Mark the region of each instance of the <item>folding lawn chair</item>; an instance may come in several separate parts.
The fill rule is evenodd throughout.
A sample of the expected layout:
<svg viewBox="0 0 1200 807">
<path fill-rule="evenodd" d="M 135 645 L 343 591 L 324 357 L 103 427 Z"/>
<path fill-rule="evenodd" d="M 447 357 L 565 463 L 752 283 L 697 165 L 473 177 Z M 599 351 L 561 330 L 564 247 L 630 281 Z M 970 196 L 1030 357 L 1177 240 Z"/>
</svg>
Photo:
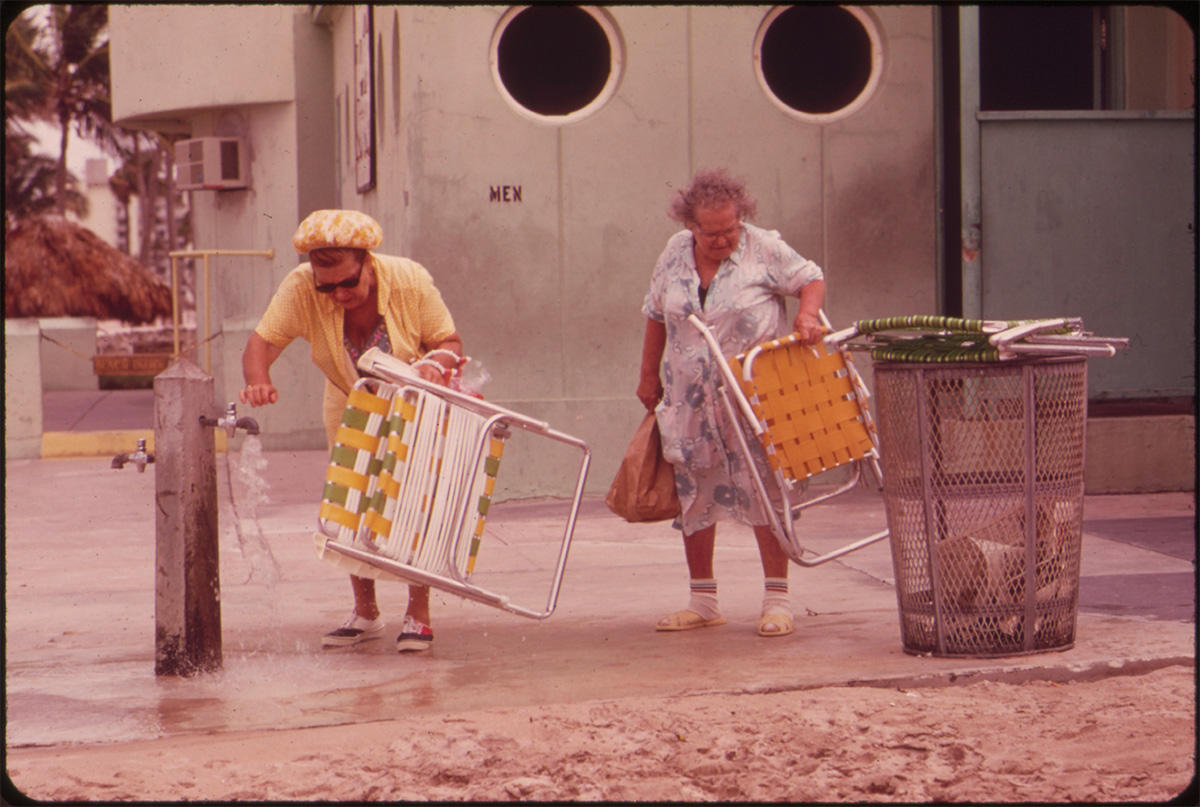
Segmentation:
<svg viewBox="0 0 1200 807">
<path fill-rule="evenodd" d="M 550 616 L 556 605 L 591 458 L 586 442 L 551 429 L 548 424 L 423 379 L 403 362 L 374 348 L 362 355 L 358 366 L 380 378 L 362 378 L 351 392 L 332 450 L 319 517 L 320 531 L 313 535 L 319 557 L 355 575 L 433 587 L 523 616 L 540 619 Z M 579 448 L 582 453 L 575 490 L 544 609 L 515 605 L 508 596 L 483 589 L 472 581 L 503 450 L 513 427 Z"/>
<path fill-rule="evenodd" d="M 846 350 L 828 338 L 815 346 L 803 346 L 793 334 L 760 345 L 727 361 L 722 354 L 717 340 L 696 315 L 688 317 L 705 339 L 723 377 L 718 392 L 733 422 L 745 422 L 760 440 L 772 471 L 772 478 L 762 479 L 741 429 L 734 430 L 750 471 L 756 494 L 767 514 L 772 531 L 790 560 L 804 567 L 816 566 L 889 537 L 887 529 L 816 557 L 798 543 L 794 521 L 802 510 L 847 492 L 862 480 L 862 464 L 867 462 L 882 485 L 877 439 L 866 400 L 869 395 Z M 811 476 L 849 464 L 852 476 L 833 491 L 796 502 L 794 498 Z M 830 327 L 822 312 L 823 325 Z"/>
<path fill-rule="evenodd" d="M 1025 357 L 1078 355 L 1112 357 L 1117 349 L 1128 347 L 1128 338 L 1099 337 L 1084 331 L 1081 318 L 1060 318 L 1037 320 L 976 320 L 936 316 L 907 316 L 858 321 L 850 328 L 828 335 L 825 339 L 851 349 L 869 350 L 874 360 L 924 363 L 1005 361 Z"/>
<path fill-rule="evenodd" d="M 868 393 L 849 355 L 850 349 L 869 350 L 874 360 L 913 362 L 998 362 L 1025 356 L 1110 356 L 1129 343 L 1127 339 L 1098 337 L 1083 331 L 1080 318 L 1010 321 L 971 320 L 934 316 L 914 316 L 858 321 L 851 328 L 834 332 L 822 311 L 822 324 L 830 331 L 819 345 L 805 347 L 792 334 L 758 346 L 726 361 L 714 336 L 695 314 L 688 318 L 706 340 L 724 379 L 718 393 L 734 422 L 744 421 L 760 440 L 772 470 L 772 480 L 760 477 L 740 429 L 734 431 L 749 465 L 756 494 L 766 510 L 771 527 L 788 557 L 801 566 L 815 566 L 887 538 L 884 530 L 817 557 L 807 557 L 795 534 L 794 518 L 803 510 L 849 491 L 862 479 L 862 463 L 868 463 L 882 489 L 879 442 L 867 403 Z M 809 477 L 845 465 L 851 466 L 851 478 L 831 492 L 794 503 L 793 496 Z"/>
</svg>

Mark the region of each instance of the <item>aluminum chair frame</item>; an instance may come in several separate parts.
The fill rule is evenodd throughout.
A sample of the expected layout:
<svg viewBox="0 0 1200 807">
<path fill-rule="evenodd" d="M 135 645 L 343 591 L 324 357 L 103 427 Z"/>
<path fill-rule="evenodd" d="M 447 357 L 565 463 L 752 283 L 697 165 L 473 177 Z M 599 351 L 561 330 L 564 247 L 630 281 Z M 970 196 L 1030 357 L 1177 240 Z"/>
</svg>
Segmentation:
<svg viewBox="0 0 1200 807">
<path fill-rule="evenodd" d="M 358 362 L 360 368 L 382 379 L 395 390 L 392 394 L 403 395 L 406 387 L 431 395 L 483 417 L 474 443 L 470 448 L 471 461 L 465 466 L 472 477 L 478 473 L 495 430 L 518 429 L 578 448 L 581 456 L 575 487 L 547 597 L 544 607 L 517 605 L 506 595 L 484 589 L 471 581 L 471 571 L 459 567 L 460 546 L 464 538 L 464 525 L 475 503 L 470 496 L 472 485 L 466 484 L 460 502 L 451 503 L 451 541 L 441 557 L 449 574 L 441 574 L 381 555 L 372 543 L 362 538 L 363 525 L 357 528 L 354 540 L 348 544 L 327 533 L 327 522 L 321 521 L 322 530 L 313 535 L 319 557 L 355 575 L 428 586 L 528 618 L 545 619 L 555 610 L 562 583 L 591 457 L 590 449 L 585 441 L 551 428 L 547 422 L 535 419 L 423 379 L 406 364 L 375 347 L 363 353 Z M 379 384 L 372 379 L 364 379 L 358 383 Z"/>
<path fill-rule="evenodd" d="M 881 488 L 883 477 L 878 460 L 878 443 L 866 404 L 867 391 L 844 347 L 830 335 L 823 340 L 842 355 L 855 390 L 855 398 L 873 447 L 861 457 L 833 467 L 851 465 L 851 478 L 831 491 L 793 504 L 789 496 L 796 484 L 778 467 L 773 470 L 772 481 L 782 498 L 783 506 L 778 509 L 772 504 L 766 481 L 759 472 L 741 427 L 733 430 L 748 465 L 755 492 L 767 514 L 771 531 L 790 560 L 803 567 L 815 567 L 888 538 L 889 530 L 883 530 L 826 553 L 816 555 L 802 546 L 796 533 L 795 520 L 803 510 L 848 492 L 863 481 L 862 464 L 868 462 Z M 704 338 L 720 371 L 723 383 L 718 387 L 718 394 L 734 424 L 744 420 L 760 441 L 767 430 L 754 411 L 739 382 L 736 374 L 724 356 L 715 337 L 703 322 L 693 313 L 687 320 Z M 795 340 L 794 335 L 757 346 L 746 352 L 742 361 L 743 381 L 752 380 L 754 361 L 766 350 Z M 820 317 L 827 330 L 832 330 L 822 311 Z"/>
<path fill-rule="evenodd" d="M 935 361 L 1007 361 L 1024 357 L 1079 355 L 1094 357 L 1113 357 L 1117 350 L 1129 347 L 1129 338 L 1096 336 L 1084 330 L 1081 317 L 1067 317 L 1036 320 L 973 320 L 949 317 L 919 315 L 858 321 L 854 325 L 825 337 L 849 349 L 870 351 L 877 360 L 924 362 Z M 972 346 L 961 348 L 950 346 L 956 338 Z"/>
<path fill-rule="evenodd" d="M 778 467 L 771 475 L 786 505 L 777 510 L 770 502 L 766 482 L 759 473 L 741 428 L 735 430 L 735 436 L 747 460 L 755 490 L 768 515 L 771 529 L 788 558 L 806 568 L 819 565 L 889 537 L 886 530 L 816 557 L 807 557 L 796 536 L 794 518 L 805 509 L 845 493 L 862 481 L 862 461 L 869 462 L 881 490 L 884 483 L 879 461 L 879 444 L 867 404 L 868 392 L 849 355 L 849 350 L 869 350 L 875 360 L 927 362 L 1006 361 L 1021 358 L 1080 355 L 1110 357 L 1130 344 L 1128 338 L 1100 337 L 1084 330 L 1080 317 L 1017 321 L 969 320 L 939 316 L 915 316 L 859 321 L 849 328 L 835 332 L 822 310 L 819 317 L 827 332 L 823 342 L 843 356 L 873 448 L 860 459 L 850 460 L 852 478 L 831 492 L 793 504 L 787 494 L 796 486 Z M 735 423 L 744 418 L 760 441 L 766 431 L 745 395 L 737 377 L 708 327 L 694 314 L 687 319 L 704 337 L 724 382 L 717 388 L 724 407 Z M 743 382 L 752 380 L 754 360 L 766 349 L 796 339 L 792 336 L 754 347 L 741 357 Z"/>
</svg>

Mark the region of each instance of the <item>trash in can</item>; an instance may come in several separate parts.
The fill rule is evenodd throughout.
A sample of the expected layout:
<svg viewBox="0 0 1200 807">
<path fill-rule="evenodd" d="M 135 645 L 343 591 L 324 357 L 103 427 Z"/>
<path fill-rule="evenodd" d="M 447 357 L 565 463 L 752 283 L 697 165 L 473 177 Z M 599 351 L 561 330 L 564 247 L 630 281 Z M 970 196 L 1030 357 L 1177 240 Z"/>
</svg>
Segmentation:
<svg viewBox="0 0 1200 807">
<path fill-rule="evenodd" d="M 852 347 L 869 348 L 875 363 L 876 415 L 904 651 L 941 656 L 1006 656 L 1068 649 L 1074 645 L 1082 529 L 1084 448 L 1087 402 L 1087 355 L 1111 355 L 1128 340 L 1086 335 L 1079 320 L 1000 322 L 929 317 L 906 317 L 855 323 Z"/>
</svg>

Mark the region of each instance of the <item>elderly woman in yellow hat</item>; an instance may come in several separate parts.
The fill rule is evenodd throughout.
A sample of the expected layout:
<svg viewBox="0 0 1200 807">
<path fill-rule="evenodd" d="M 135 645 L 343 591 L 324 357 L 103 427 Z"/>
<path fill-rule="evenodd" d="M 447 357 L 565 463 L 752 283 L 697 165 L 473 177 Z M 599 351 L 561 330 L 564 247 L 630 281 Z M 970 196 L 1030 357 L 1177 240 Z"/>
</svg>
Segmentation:
<svg viewBox="0 0 1200 807">
<path fill-rule="evenodd" d="M 270 377 L 270 366 L 293 340 L 299 337 L 310 343 L 313 361 L 325 376 L 323 420 L 331 447 L 349 392 L 360 376 L 355 363 L 364 351 L 374 346 L 408 363 L 430 354 L 415 367 L 424 378 L 441 383 L 456 364 L 451 354 L 463 355 L 461 339 L 428 270 L 412 260 L 373 253 L 383 239 L 380 225 L 364 213 L 347 210 L 318 210 L 302 221 L 293 239 L 294 248 L 309 259 L 287 274 L 247 343 L 242 360 L 246 386 L 240 393 L 241 401 L 256 407 L 277 402 L 279 394 Z M 343 646 L 381 637 L 384 627 L 371 579 L 351 576 L 355 605 L 345 624 L 321 638 L 323 646 Z M 402 651 L 429 649 L 432 643 L 428 587 L 409 586 L 409 601 L 397 648 Z M 439 373 L 436 364 L 441 364 L 448 373 Z"/>
</svg>

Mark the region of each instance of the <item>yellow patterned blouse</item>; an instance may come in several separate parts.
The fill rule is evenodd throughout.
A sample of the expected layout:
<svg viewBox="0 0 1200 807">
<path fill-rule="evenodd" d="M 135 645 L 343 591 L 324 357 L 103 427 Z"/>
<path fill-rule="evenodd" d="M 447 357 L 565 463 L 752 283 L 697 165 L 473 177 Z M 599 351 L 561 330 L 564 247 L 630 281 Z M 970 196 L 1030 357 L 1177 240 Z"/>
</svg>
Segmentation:
<svg viewBox="0 0 1200 807">
<path fill-rule="evenodd" d="M 310 342 L 313 362 L 327 378 L 325 396 L 326 428 L 332 415 L 334 429 L 345 403 L 345 396 L 359 377 L 343 342 L 344 310 L 330 296 L 315 292 L 312 265 L 303 263 L 291 271 L 284 279 L 255 330 L 266 342 L 283 349 L 298 337 Z M 454 322 L 430 274 L 423 266 L 409 259 L 370 253 L 378 285 L 378 304 L 385 321 L 393 355 L 407 362 L 416 359 L 432 345 L 438 344 L 456 331 Z"/>
</svg>

